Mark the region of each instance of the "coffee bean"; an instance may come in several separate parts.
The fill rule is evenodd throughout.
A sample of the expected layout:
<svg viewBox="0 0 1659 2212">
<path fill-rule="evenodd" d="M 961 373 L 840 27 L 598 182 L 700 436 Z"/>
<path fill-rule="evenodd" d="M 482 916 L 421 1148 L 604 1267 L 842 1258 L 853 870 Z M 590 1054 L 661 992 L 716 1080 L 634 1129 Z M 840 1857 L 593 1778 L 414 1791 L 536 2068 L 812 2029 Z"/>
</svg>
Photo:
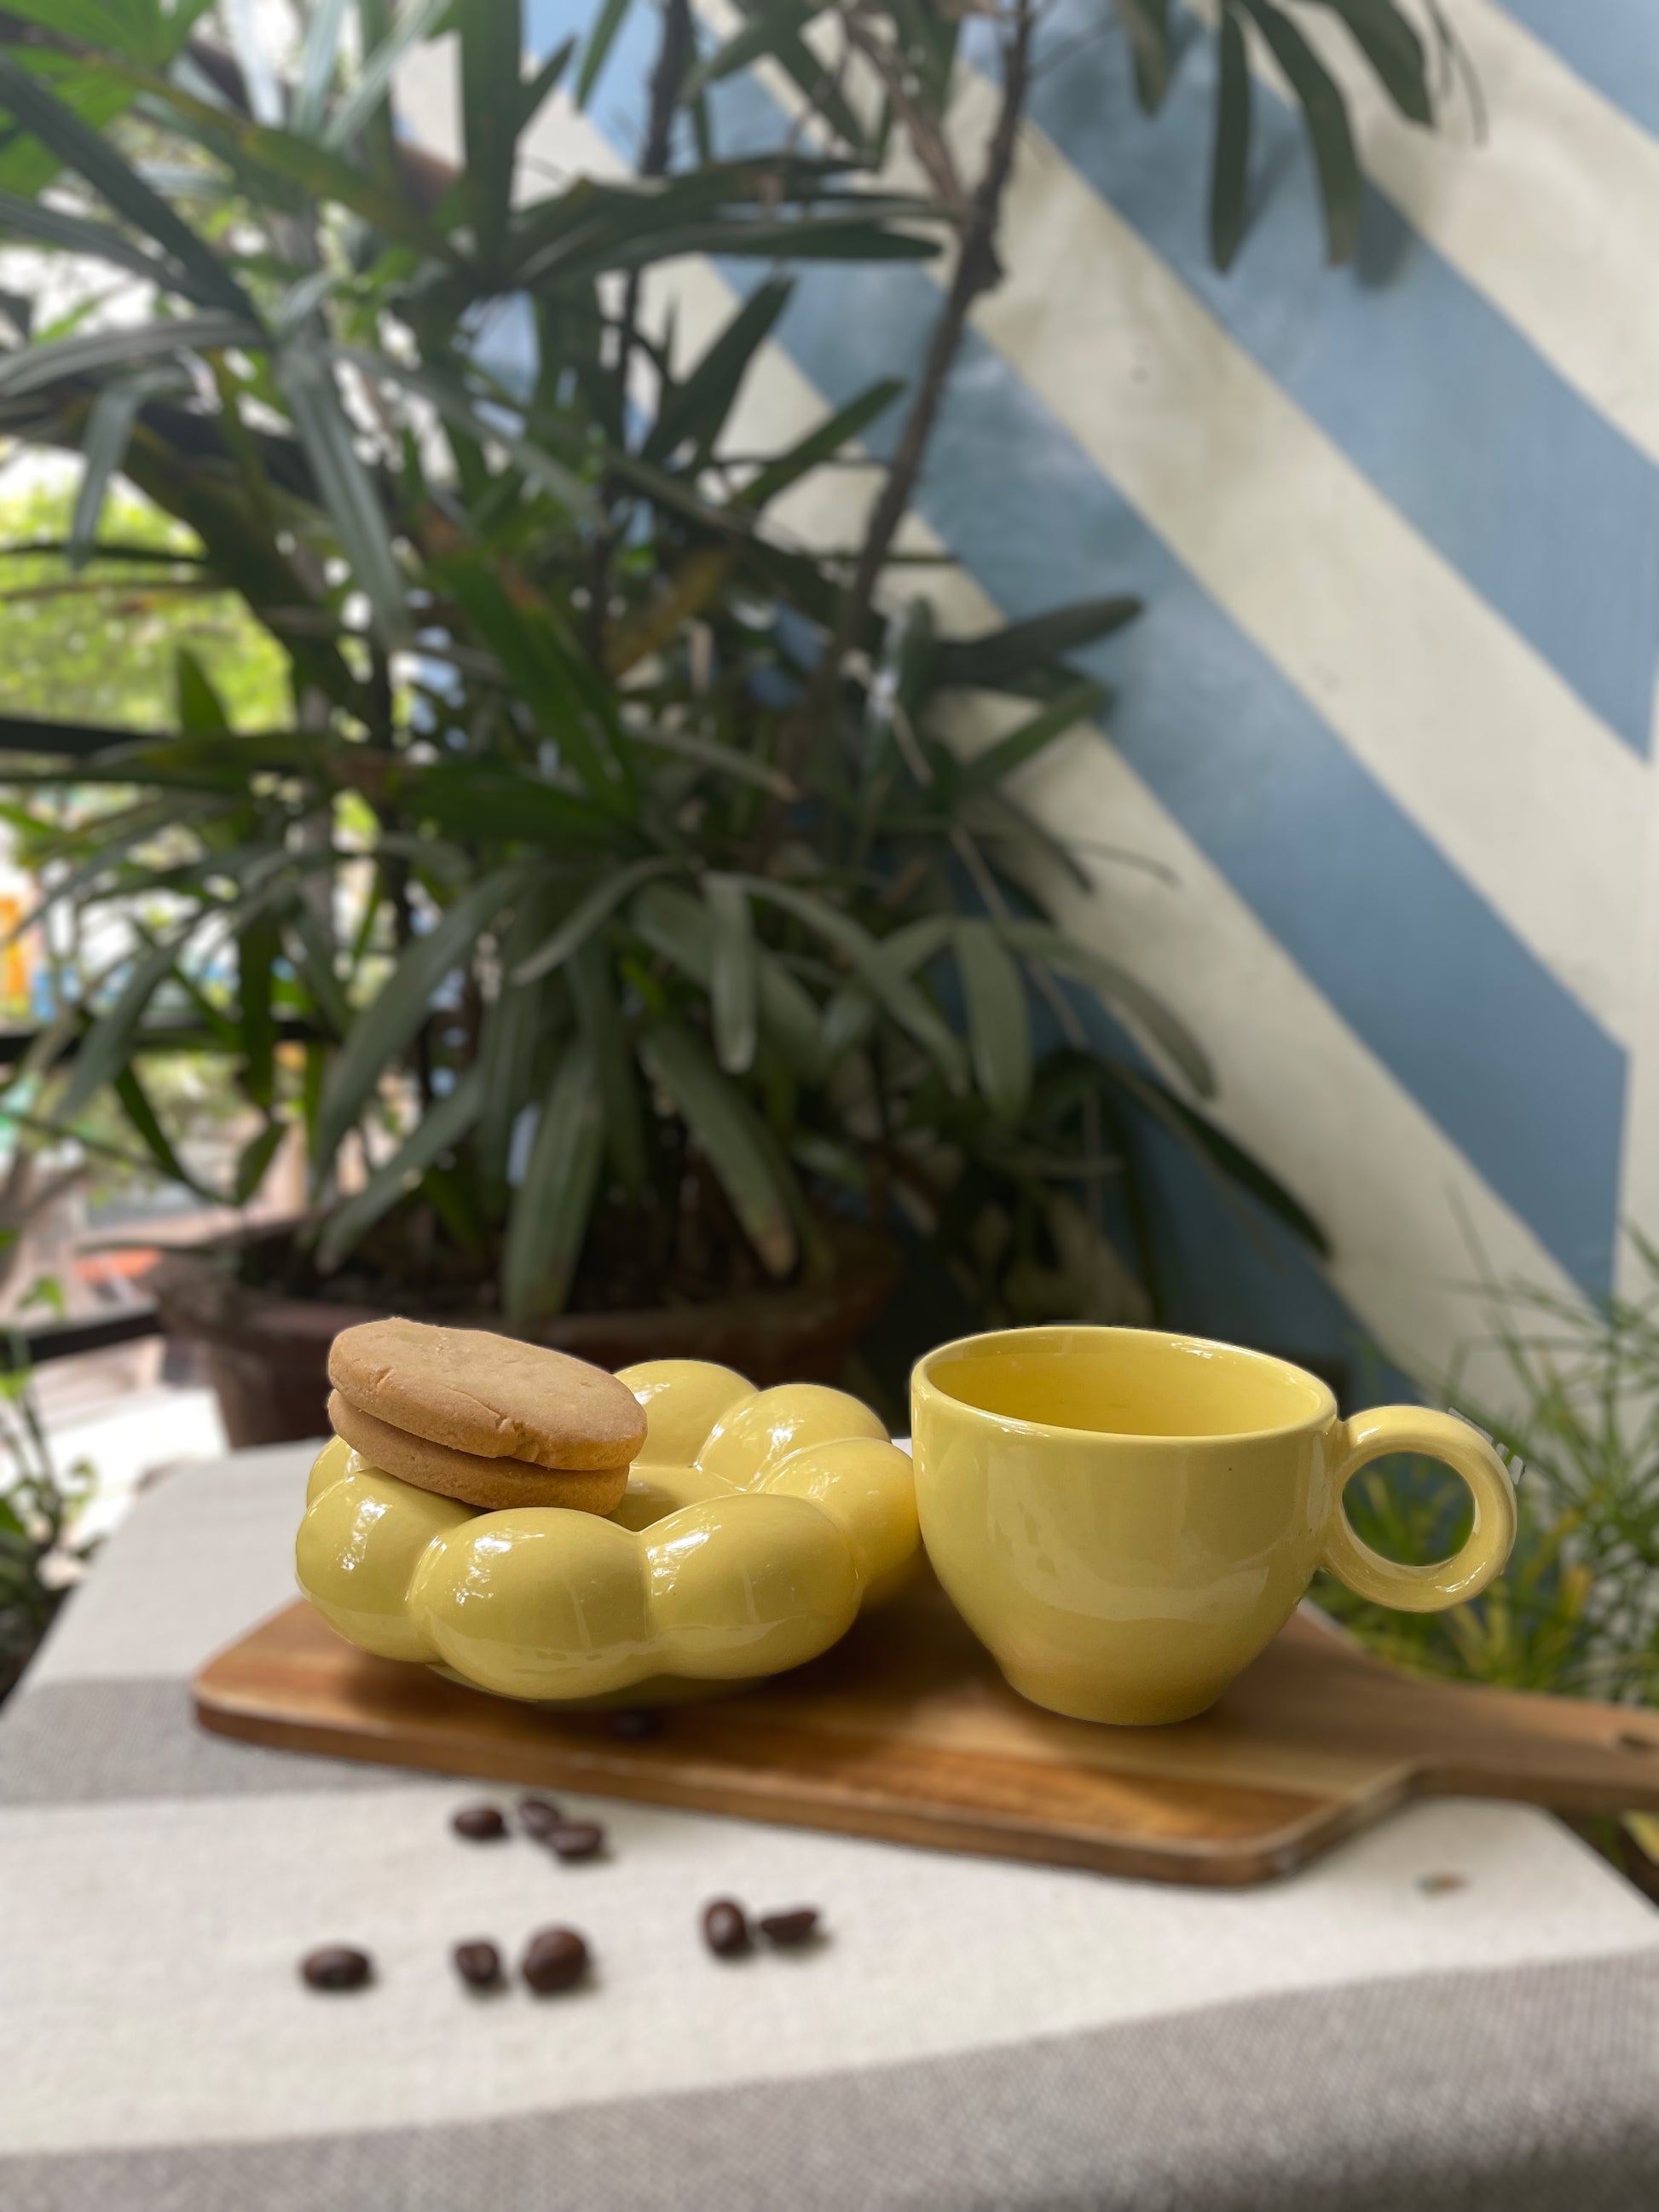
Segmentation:
<svg viewBox="0 0 1659 2212">
<path fill-rule="evenodd" d="M 541 1796 L 526 1796 L 520 1801 L 518 1810 L 520 1824 L 528 1834 L 543 1839 L 555 1828 L 563 1824 L 563 1816 L 559 1808 L 553 1802 Z"/>
<path fill-rule="evenodd" d="M 489 1941 L 480 1940 L 456 1945 L 453 1955 L 454 1966 L 463 1980 L 471 1987 L 482 1989 L 495 1985 L 501 1978 L 501 1958 L 496 1946 Z"/>
<path fill-rule="evenodd" d="M 507 1834 L 507 1826 L 501 1813 L 493 1805 L 480 1803 L 462 1808 L 453 1815 L 452 1826 L 456 1832 L 471 1840 L 496 1839 Z"/>
<path fill-rule="evenodd" d="M 708 1904 L 702 1917 L 703 1937 L 710 1951 L 721 1957 L 735 1957 L 747 1953 L 751 1948 L 751 1938 L 747 1919 L 740 1905 L 732 1900 L 721 1899 Z"/>
<path fill-rule="evenodd" d="M 662 1723 L 660 1715 L 651 1710 L 634 1709 L 617 1711 L 611 1717 L 611 1729 L 615 1735 L 626 1741 L 641 1741 L 653 1737 L 661 1732 Z"/>
<path fill-rule="evenodd" d="M 305 1982 L 314 1989 L 330 1991 L 352 1990 L 362 1986 L 372 1978 L 373 1968 L 369 1956 L 362 1951 L 348 1946 L 325 1946 L 313 1951 L 301 1961 L 301 1971 Z"/>
<path fill-rule="evenodd" d="M 605 1844 L 605 1831 L 598 1824 L 564 1822 L 551 1829 L 544 1838 L 562 1861 L 586 1860 L 599 1852 Z"/>
<path fill-rule="evenodd" d="M 1468 1887 L 1468 1876 L 1454 1872 L 1437 1872 L 1417 1877 L 1416 1887 L 1421 1893 L 1431 1896 L 1451 1893 Z"/>
<path fill-rule="evenodd" d="M 520 1963 L 520 1971 L 526 1984 L 539 1995 L 567 1990 L 585 1977 L 590 1958 L 584 1938 L 570 1929 L 557 1926 L 543 1929 L 532 1938 Z"/>
<path fill-rule="evenodd" d="M 758 1925 L 769 1942 L 777 1946 L 790 1947 L 805 1943 L 817 1934 L 819 1916 L 817 1909 L 803 1907 L 759 1917 Z"/>
</svg>

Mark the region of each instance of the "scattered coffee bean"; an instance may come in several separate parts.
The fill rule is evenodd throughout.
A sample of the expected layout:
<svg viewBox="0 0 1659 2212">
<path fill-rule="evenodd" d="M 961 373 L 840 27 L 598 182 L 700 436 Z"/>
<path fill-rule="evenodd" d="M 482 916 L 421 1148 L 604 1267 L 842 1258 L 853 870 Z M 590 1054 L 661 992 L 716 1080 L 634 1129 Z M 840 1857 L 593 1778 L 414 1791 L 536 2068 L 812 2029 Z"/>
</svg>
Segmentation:
<svg viewBox="0 0 1659 2212">
<path fill-rule="evenodd" d="M 457 1833 L 471 1840 L 483 1840 L 498 1838 L 507 1835 L 507 1826 L 501 1813 L 495 1806 L 480 1803 L 465 1807 L 454 1813 L 451 1825 Z"/>
<path fill-rule="evenodd" d="M 605 1844 L 605 1831 L 596 1823 L 563 1822 L 550 1830 L 544 1837 L 545 1842 L 562 1861 L 586 1860 L 599 1852 Z"/>
<path fill-rule="evenodd" d="M 573 1929 L 556 1926 L 544 1929 L 532 1937 L 520 1962 L 520 1971 L 526 1984 L 539 1995 L 567 1990 L 585 1977 L 590 1960 L 585 1940 Z"/>
<path fill-rule="evenodd" d="M 456 1945 L 453 1954 L 454 1966 L 463 1980 L 471 1987 L 481 1989 L 494 1986 L 501 1978 L 501 1958 L 496 1946 L 490 1942 L 480 1940 Z"/>
<path fill-rule="evenodd" d="M 1424 1895 L 1435 1896 L 1457 1892 L 1468 1886 L 1468 1878 L 1461 1874 L 1451 1872 L 1438 1872 L 1417 1877 L 1416 1887 Z"/>
<path fill-rule="evenodd" d="M 518 1810 L 520 1824 L 528 1834 L 543 1839 L 555 1828 L 563 1825 L 563 1816 L 559 1808 L 551 1801 L 538 1796 L 526 1796 L 520 1801 Z"/>
<path fill-rule="evenodd" d="M 817 1934 L 819 1916 L 817 1909 L 803 1907 L 759 1917 L 758 1925 L 769 1942 L 777 1946 L 790 1947 L 805 1943 Z"/>
<path fill-rule="evenodd" d="M 643 1709 L 617 1711 L 611 1717 L 611 1733 L 625 1741 L 641 1741 L 653 1737 L 661 1732 L 662 1723 L 660 1716 L 653 1711 Z"/>
<path fill-rule="evenodd" d="M 728 1958 L 744 1954 L 751 1948 L 751 1937 L 748 1922 L 741 1907 L 734 1900 L 721 1899 L 708 1904 L 702 1917 L 703 1937 L 709 1949 L 719 1957 Z"/>
<path fill-rule="evenodd" d="M 312 1988 L 330 1991 L 343 1991 L 361 1988 L 372 1978 L 373 1968 L 369 1956 L 362 1951 L 348 1946 L 325 1946 L 313 1951 L 304 1958 L 300 1967 L 303 1978 Z"/>
</svg>

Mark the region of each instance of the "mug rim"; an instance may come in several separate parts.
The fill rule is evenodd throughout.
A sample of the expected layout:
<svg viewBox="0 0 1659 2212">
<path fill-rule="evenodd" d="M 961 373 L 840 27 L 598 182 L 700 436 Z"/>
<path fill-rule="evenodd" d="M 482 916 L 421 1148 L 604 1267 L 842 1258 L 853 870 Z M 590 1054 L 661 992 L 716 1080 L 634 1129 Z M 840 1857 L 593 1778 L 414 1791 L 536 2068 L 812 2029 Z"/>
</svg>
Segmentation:
<svg viewBox="0 0 1659 2212">
<path fill-rule="evenodd" d="M 971 1333 L 932 1348 L 914 1364 L 910 1377 L 913 1427 L 916 1397 L 927 1391 L 962 1415 L 999 1429 L 1035 1437 L 1054 1433 L 1152 1448 L 1189 1449 L 1199 1445 L 1293 1435 L 1340 1419 L 1340 1409 L 1331 1387 L 1311 1371 L 1280 1357 L 1227 1341 L 1169 1330 L 1106 1324 L 1055 1322 Z M 1317 1392 L 1323 1404 L 1298 1419 L 1264 1426 L 1178 1435 L 1087 1428 L 1054 1421 L 1033 1421 L 990 1412 L 944 1389 L 930 1372 L 937 1362 L 973 1346 L 987 1347 L 1011 1340 L 1062 1336 L 1114 1340 L 1157 1340 L 1167 1345 L 1228 1354 L 1299 1379 Z"/>
</svg>

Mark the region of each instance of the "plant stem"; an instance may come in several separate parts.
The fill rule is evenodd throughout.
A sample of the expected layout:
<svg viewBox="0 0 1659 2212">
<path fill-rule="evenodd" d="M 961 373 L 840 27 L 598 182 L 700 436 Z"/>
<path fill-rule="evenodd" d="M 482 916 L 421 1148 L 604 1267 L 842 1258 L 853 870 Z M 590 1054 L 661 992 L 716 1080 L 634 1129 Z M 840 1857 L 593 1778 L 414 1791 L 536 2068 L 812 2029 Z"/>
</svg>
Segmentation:
<svg viewBox="0 0 1659 2212">
<path fill-rule="evenodd" d="M 643 178 L 658 178 L 666 173 L 672 152 L 672 131 L 682 88 L 692 55 L 693 38 L 690 0 L 664 0 L 661 37 L 652 78 L 647 139 L 637 172 Z M 586 642 L 590 659 L 600 669 L 606 665 L 605 639 L 611 568 L 618 533 L 609 519 L 595 533 L 589 560 Z M 629 375 L 636 340 L 642 273 L 637 266 L 628 274 L 619 322 L 614 374 L 617 387 L 625 443 Z M 613 480 L 602 488 L 601 501 L 607 516 L 617 492 Z"/>
<path fill-rule="evenodd" d="M 999 282 L 1003 272 L 995 249 L 1003 201 L 1012 166 L 1030 79 L 1030 48 L 1035 23 L 1034 0 L 1019 0 L 1002 48 L 1001 99 L 981 178 L 966 205 L 956 268 L 930 338 L 923 370 L 896 452 L 868 523 L 854 574 L 842 598 L 833 640 L 820 665 L 812 705 L 820 714 L 830 703 L 844 659 L 865 633 L 882 574 L 901 523 L 910 505 L 974 302 Z"/>
</svg>

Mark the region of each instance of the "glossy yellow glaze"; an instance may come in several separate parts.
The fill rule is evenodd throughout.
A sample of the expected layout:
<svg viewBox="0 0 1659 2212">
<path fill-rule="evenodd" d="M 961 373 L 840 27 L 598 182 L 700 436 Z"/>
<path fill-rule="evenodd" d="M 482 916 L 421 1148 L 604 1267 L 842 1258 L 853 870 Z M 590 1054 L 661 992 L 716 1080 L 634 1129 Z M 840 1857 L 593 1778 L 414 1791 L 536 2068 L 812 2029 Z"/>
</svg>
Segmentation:
<svg viewBox="0 0 1659 2212">
<path fill-rule="evenodd" d="M 667 1678 L 715 1683 L 772 1674 L 815 1656 L 843 1634 L 862 1606 L 881 1601 L 915 1564 L 918 1534 L 911 1466 L 869 1408 L 846 1394 L 807 1383 L 758 1392 L 732 1370 L 705 1363 L 665 1360 L 621 1372 L 647 1410 L 647 1437 L 622 1505 L 611 1517 L 532 1507 L 488 1513 L 420 1491 L 371 1466 L 336 1438 L 313 1466 L 295 1553 L 300 1584 L 327 1620 L 354 1644 L 381 1656 L 434 1664 L 473 1686 L 516 1698 L 562 1701 L 606 1698 Z"/>
<path fill-rule="evenodd" d="M 1403 1610 L 1437 1611 L 1478 1594 L 1503 1566 L 1515 1536 L 1515 1496 L 1501 1461 L 1475 1430 L 1449 1415 L 1411 1406 L 1377 1409 L 1344 1422 L 1326 1385 L 1291 1364 L 1243 1349 L 1154 1332 L 1074 1326 L 1006 1332 L 947 1344 L 919 1362 L 911 1381 L 915 1473 L 923 1543 L 940 1581 L 1015 1688 L 1037 1703 L 1083 1719 L 1139 1724 L 1176 1721 L 1202 1711 L 1283 1626 L 1322 1563 L 1366 1598 Z M 1475 1510 L 1470 1538 L 1454 1559 L 1436 1566 L 1409 1568 L 1382 1559 L 1355 1538 L 1341 1502 L 1346 1482 L 1368 1462 L 1392 1451 L 1420 1452 L 1449 1463 L 1469 1487 Z"/>
</svg>

